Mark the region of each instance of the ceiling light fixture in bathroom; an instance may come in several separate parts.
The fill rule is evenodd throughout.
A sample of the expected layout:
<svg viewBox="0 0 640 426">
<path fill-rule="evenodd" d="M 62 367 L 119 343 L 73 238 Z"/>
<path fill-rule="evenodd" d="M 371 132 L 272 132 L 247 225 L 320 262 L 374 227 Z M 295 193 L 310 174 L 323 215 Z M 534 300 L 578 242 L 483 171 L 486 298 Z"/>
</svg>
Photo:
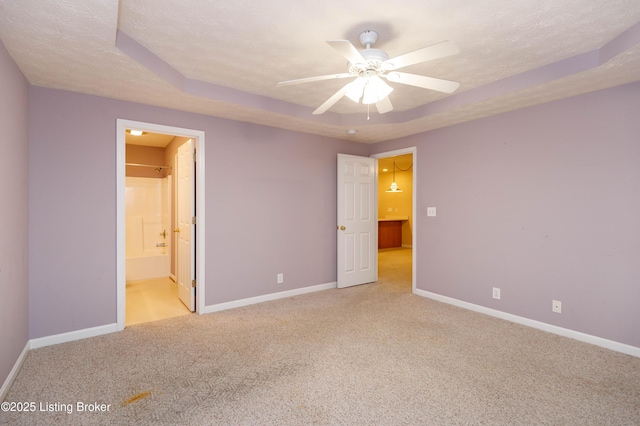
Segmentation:
<svg viewBox="0 0 640 426">
<path fill-rule="evenodd" d="M 385 191 L 388 192 L 392 192 L 394 193 L 403 192 L 403 190 L 398 188 L 398 186 L 395 180 L 395 170 L 396 166 L 395 163 L 395 159 L 393 162 L 393 179 L 389 189 Z"/>
</svg>

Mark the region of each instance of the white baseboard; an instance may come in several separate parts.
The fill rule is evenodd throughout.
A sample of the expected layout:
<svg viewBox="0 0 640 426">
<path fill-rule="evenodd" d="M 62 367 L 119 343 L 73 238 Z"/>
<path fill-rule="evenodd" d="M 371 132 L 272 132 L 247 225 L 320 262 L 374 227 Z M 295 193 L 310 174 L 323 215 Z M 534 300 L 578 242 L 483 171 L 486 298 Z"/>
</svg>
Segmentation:
<svg viewBox="0 0 640 426">
<path fill-rule="evenodd" d="M 39 338 L 29 340 L 26 345 L 4 383 L 0 389 L 0 401 L 3 401 L 5 397 L 23 365 L 24 361 L 29 350 L 91 337 L 93 337 L 118 331 L 116 323 L 112 324 L 85 329 Z"/>
<path fill-rule="evenodd" d="M 203 314 L 215 312 L 249 305 L 314 292 L 329 289 L 336 288 L 336 282 L 323 284 L 259 296 L 205 307 Z M 35 349 L 48 346 L 102 335 L 119 331 L 116 323 L 85 329 L 29 340 L 29 349 Z"/>
<path fill-rule="evenodd" d="M 423 290 L 416 289 L 414 294 L 441 302 L 527 326 L 577 340 L 636 357 L 640 357 L 640 348 L 549 324 L 496 310 Z M 117 332 L 117 323 L 28 340 L 23 350 L 5 381 L 0 389 L 0 401 L 4 401 L 5 397 L 18 374 L 29 350 L 91 337 Z M 233 301 L 214 305 L 206 306 L 203 313 L 211 313 L 289 297 L 319 291 L 336 288 L 336 282 L 329 283 Z"/>
<path fill-rule="evenodd" d="M 118 331 L 116 323 L 95 327 L 69 332 L 30 340 L 30 348 L 35 349 L 48 346 L 73 341 L 111 333 Z"/>
<path fill-rule="evenodd" d="M 5 381 L 0 389 L 0 402 L 4 401 L 9 390 L 16 378 L 21 369 L 27 354 L 30 348 L 30 343 L 28 340 L 24 348 Z"/>
<path fill-rule="evenodd" d="M 416 289 L 414 294 L 441 302 L 488 315 L 537 329 L 591 344 L 636 357 L 640 357 L 640 348 L 606 339 L 542 322 L 515 315 L 448 297 L 418 289 Z"/>
<path fill-rule="evenodd" d="M 294 296 L 314 292 L 336 288 L 337 284 L 335 281 L 331 283 L 323 284 L 312 286 L 286 291 L 259 296 L 213 305 L 205 306 L 203 314 L 211 313 L 250 305 Z"/>
</svg>

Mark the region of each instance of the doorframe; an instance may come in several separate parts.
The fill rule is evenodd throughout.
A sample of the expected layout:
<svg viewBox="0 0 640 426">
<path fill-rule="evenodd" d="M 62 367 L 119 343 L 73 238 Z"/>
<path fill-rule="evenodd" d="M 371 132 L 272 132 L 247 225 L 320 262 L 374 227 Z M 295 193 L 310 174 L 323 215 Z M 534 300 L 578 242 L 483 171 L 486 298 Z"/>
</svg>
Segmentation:
<svg viewBox="0 0 640 426">
<path fill-rule="evenodd" d="M 169 134 L 195 139 L 196 154 L 195 195 L 197 224 L 195 236 L 196 240 L 195 254 L 196 264 L 196 314 L 205 313 L 205 187 L 205 131 L 182 128 L 152 123 L 117 118 L 116 123 L 116 272 L 117 331 L 125 330 L 126 302 L 126 233 L 125 226 L 126 198 L 125 193 L 126 129 L 133 128 L 149 132 Z"/>
<path fill-rule="evenodd" d="M 416 203 L 417 185 L 418 187 L 417 178 L 417 146 L 374 154 L 370 157 L 378 159 L 392 157 L 407 154 L 412 154 L 413 158 L 412 177 L 412 293 L 416 294 L 417 270 L 417 264 L 416 260 L 417 256 L 417 227 L 418 221 Z M 376 167 L 375 194 L 378 195 L 378 189 L 379 173 Z"/>
</svg>

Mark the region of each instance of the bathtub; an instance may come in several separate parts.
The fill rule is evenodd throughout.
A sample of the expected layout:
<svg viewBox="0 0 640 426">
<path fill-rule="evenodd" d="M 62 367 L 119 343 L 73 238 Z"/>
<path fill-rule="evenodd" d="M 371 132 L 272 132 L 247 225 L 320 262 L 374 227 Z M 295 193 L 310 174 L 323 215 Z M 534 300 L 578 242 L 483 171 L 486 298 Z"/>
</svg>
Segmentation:
<svg viewBox="0 0 640 426">
<path fill-rule="evenodd" d="M 126 258 L 126 281 L 131 281 L 142 280 L 166 277 L 170 276 L 170 263 L 169 254 L 150 254 L 150 255 Z"/>
<path fill-rule="evenodd" d="M 170 276 L 170 250 L 167 238 L 167 229 L 170 229 L 170 218 L 169 179 L 144 178 L 127 176 L 125 184 L 126 211 L 126 280 L 131 281 L 151 279 Z"/>
</svg>

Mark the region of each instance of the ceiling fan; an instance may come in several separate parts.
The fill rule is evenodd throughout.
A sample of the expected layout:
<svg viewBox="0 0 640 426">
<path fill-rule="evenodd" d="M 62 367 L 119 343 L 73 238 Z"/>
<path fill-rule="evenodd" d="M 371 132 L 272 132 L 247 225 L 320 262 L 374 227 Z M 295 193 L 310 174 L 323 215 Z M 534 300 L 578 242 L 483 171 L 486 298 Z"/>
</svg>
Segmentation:
<svg viewBox="0 0 640 426">
<path fill-rule="evenodd" d="M 450 41 L 445 41 L 404 54 L 390 59 L 387 53 L 382 50 L 370 47 L 378 40 L 378 34 L 374 31 L 368 30 L 359 34 L 359 41 L 365 48 L 359 51 L 348 40 L 330 40 L 326 42 L 335 49 L 349 61 L 348 72 L 344 73 L 304 78 L 279 82 L 276 86 L 283 86 L 332 79 L 355 77 L 353 81 L 349 82 L 315 110 L 312 114 L 322 114 L 335 104 L 341 97 L 346 96 L 358 104 L 361 98 L 363 104 L 375 104 L 380 115 L 394 109 L 387 95 L 394 89 L 382 79 L 395 83 L 399 83 L 442 92 L 451 93 L 459 87 L 459 83 L 447 80 L 396 71 L 397 69 L 459 53 L 458 47 Z"/>
</svg>

